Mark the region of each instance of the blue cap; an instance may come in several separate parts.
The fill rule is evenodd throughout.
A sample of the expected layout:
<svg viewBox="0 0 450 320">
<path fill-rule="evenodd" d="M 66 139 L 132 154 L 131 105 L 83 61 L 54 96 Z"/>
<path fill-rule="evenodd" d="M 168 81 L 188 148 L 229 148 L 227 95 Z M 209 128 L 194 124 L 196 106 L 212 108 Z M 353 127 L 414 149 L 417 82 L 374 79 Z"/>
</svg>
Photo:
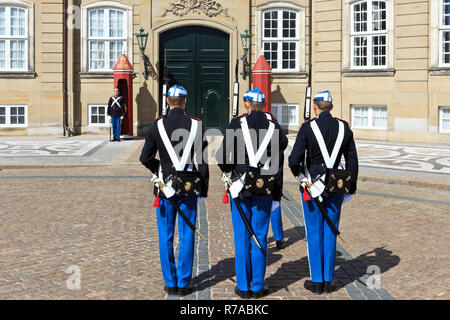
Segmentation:
<svg viewBox="0 0 450 320">
<path fill-rule="evenodd" d="M 245 92 L 243 96 L 243 99 L 247 99 L 250 100 L 250 98 L 249 93 L 252 91 L 249 90 Z"/>
<path fill-rule="evenodd" d="M 167 95 L 173 97 L 186 97 L 187 95 L 187 91 L 181 86 L 175 85 L 171 87 L 168 92 Z"/>
<path fill-rule="evenodd" d="M 316 100 L 328 102 L 332 102 L 332 100 L 331 93 L 327 90 L 320 92 L 316 94 L 313 100 Z"/>
<path fill-rule="evenodd" d="M 253 102 L 265 102 L 265 96 L 263 92 L 259 89 L 258 88 L 254 88 L 254 89 L 247 93 L 247 99 L 248 99 Z"/>
</svg>

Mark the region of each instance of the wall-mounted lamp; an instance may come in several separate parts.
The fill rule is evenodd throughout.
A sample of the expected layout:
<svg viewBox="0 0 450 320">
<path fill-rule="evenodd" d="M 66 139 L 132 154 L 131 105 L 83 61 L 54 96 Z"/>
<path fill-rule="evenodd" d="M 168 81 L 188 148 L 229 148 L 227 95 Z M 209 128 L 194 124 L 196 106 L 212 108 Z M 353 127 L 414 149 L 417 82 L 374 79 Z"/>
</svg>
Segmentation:
<svg viewBox="0 0 450 320">
<path fill-rule="evenodd" d="M 251 32 L 250 34 L 247 28 L 246 30 L 245 28 L 244 33 L 240 34 L 242 45 L 244 51 L 244 55 L 240 57 L 243 63 L 243 71 L 240 73 L 245 81 L 246 77 L 250 75 L 250 66 L 247 60 L 247 57 L 250 46 L 250 40 L 252 36 Z"/>
<path fill-rule="evenodd" d="M 138 42 L 139 48 L 141 52 L 141 56 L 144 63 L 144 72 L 142 73 L 144 76 L 146 80 L 150 74 L 154 80 L 155 79 L 157 78 L 157 75 L 149 59 L 145 54 L 145 50 L 147 43 L 148 37 L 148 33 L 144 33 L 144 28 L 141 27 L 139 33 L 136 33 L 136 37 Z"/>
</svg>

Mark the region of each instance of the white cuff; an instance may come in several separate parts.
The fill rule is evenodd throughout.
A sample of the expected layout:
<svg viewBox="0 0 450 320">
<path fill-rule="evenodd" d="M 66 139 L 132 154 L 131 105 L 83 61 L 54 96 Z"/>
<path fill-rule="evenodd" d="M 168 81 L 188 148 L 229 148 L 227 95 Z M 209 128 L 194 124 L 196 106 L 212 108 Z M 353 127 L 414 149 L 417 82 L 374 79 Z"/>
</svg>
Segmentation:
<svg viewBox="0 0 450 320">
<path fill-rule="evenodd" d="M 272 201 L 272 205 L 271 210 L 272 211 L 276 210 L 279 206 L 280 208 L 280 202 L 278 201 Z"/>
</svg>

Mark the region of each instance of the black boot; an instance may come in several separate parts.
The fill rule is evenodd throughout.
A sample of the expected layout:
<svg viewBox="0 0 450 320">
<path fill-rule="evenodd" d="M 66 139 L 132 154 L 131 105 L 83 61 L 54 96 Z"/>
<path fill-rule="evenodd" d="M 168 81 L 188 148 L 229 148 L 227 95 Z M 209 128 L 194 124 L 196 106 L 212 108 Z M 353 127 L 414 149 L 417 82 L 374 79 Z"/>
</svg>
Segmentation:
<svg viewBox="0 0 450 320">
<path fill-rule="evenodd" d="M 284 240 L 277 240 L 276 243 L 276 247 L 280 250 L 285 248 L 286 246 L 286 244 Z"/>
<path fill-rule="evenodd" d="M 180 296 L 184 296 L 190 294 L 194 291 L 194 288 L 191 286 L 187 286 L 189 287 L 179 288 L 178 289 L 178 295 Z"/>
<path fill-rule="evenodd" d="M 242 291 L 237 288 L 237 287 L 236 285 L 235 290 L 236 295 L 237 295 L 243 299 L 247 299 L 251 298 L 251 294 L 250 291 Z"/>
<path fill-rule="evenodd" d="M 252 292 L 252 296 L 257 299 L 261 298 L 268 295 L 269 293 L 269 288 L 265 286 L 264 287 L 262 290 L 256 292 Z"/>
<path fill-rule="evenodd" d="M 325 281 L 324 286 L 324 292 L 328 293 L 332 293 L 335 289 L 334 283 L 333 282 L 329 282 Z"/>
<path fill-rule="evenodd" d="M 164 291 L 169 295 L 177 295 L 178 291 L 178 288 L 176 287 L 167 287 L 165 284 L 164 289 Z"/>
<path fill-rule="evenodd" d="M 313 282 L 309 280 L 306 280 L 304 284 L 304 288 L 314 293 L 319 295 L 323 293 L 324 282 L 323 284 L 323 282 L 317 283 L 319 282 Z"/>
</svg>

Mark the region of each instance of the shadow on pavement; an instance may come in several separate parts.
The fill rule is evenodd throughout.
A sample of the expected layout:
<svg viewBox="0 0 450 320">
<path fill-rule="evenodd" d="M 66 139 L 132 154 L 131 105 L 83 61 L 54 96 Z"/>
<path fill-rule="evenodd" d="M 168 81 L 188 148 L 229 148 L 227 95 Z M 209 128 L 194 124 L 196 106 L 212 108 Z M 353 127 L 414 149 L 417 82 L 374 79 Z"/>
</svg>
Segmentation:
<svg viewBox="0 0 450 320">
<path fill-rule="evenodd" d="M 191 283 L 195 286 L 195 291 L 200 291 L 208 287 L 212 287 L 221 282 L 230 279 L 234 282 L 235 272 L 235 256 L 221 260 L 209 270 L 192 279 Z M 304 227 L 296 227 L 288 230 L 284 231 L 284 237 L 286 241 L 286 248 L 303 238 L 302 234 L 304 235 Z M 282 259 L 282 250 L 279 250 L 275 247 L 269 247 L 267 251 L 267 266 L 268 266 Z M 268 243 L 274 241 L 273 237 L 268 238 Z M 292 273 L 292 270 L 288 272 Z"/>
<path fill-rule="evenodd" d="M 401 260 L 399 256 L 393 254 L 393 252 L 382 247 L 380 247 L 368 252 L 364 253 L 353 259 L 347 260 L 342 257 L 342 253 L 338 250 L 337 252 L 336 265 L 338 268 L 335 272 L 336 289 L 342 288 L 356 280 L 363 285 L 368 286 L 361 279 L 362 277 L 373 274 L 373 271 L 368 270 L 368 267 L 373 266 L 379 268 L 380 275 L 381 274 L 398 265 Z"/>
<path fill-rule="evenodd" d="M 378 267 L 381 274 L 398 265 L 400 261 L 400 257 L 394 254 L 389 250 L 381 247 L 362 254 L 355 258 L 349 258 L 345 259 L 344 256 L 350 257 L 348 253 L 342 253 L 337 248 L 336 257 L 336 264 L 335 281 L 336 291 L 356 281 L 367 287 L 366 283 L 361 279 L 370 275 L 368 268 L 370 266 L 374 266 Z M 306 255 L 297 260 L 282 263 L 275 273 L 265 278 L 265 282 L 268 286 L 271 294 L 283 289 L 288 290 L 288 286 L 304 278 L 310 278 L 308 257 Z M 220 282 L 230 279 L 234 282 L 235 272 L 235 258 L 232 257 L 221 260 L 209 270 L 192 279 L 192 283 L 195 287 L 195 290 L 202 290 L 208 287 L 213 287 Z M 269 246 L 267 256 L 267 265 L 270 266 L 283 258 L 283 250 L 301 240 L 305 240 L 305 228 L 297 226 L 284 231 L 284 238 L 286 242 L 286 248 L 281 251 L 274 246 Z M 274 242 L 274 237 L 272 236 L 268 238 L 268 243 Z"/>
</svg>

